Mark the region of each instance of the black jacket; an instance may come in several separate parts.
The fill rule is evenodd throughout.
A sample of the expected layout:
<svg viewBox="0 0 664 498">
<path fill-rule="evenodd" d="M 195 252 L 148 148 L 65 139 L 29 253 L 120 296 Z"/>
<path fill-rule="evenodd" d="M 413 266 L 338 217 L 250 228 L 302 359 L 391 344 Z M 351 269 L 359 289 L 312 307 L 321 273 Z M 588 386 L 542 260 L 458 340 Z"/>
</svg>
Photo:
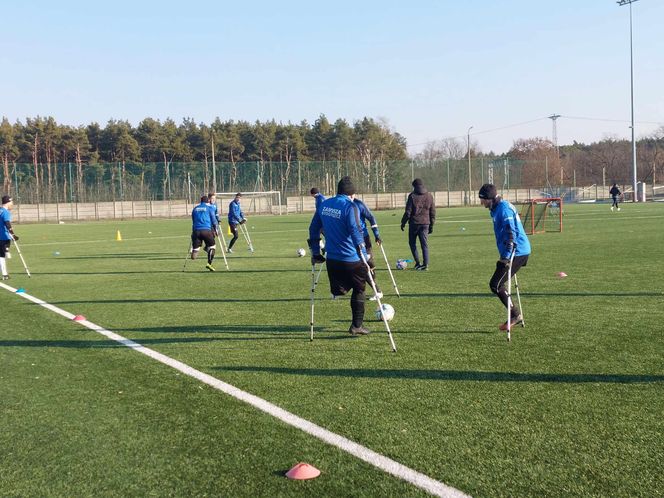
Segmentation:
<svg viewBox="0 0 664 498">
<path fill-rule="evenodd" d="M 615 185 L 609 190 L 610 195 L 615 196 L 619 196 L 621 193 L 620 189 Z"/>
<path fill-rule="evenodd" d="M 409 194 L 406 205 L 405 211 L 400 224 L 405 225 L 407 221 L 411 224 L 426 225 L 434 226 L 435 220 L 435 204 L 432 194 L 428 192 L 424 186 L 420 185 L 416 185 L 413 192 Z"/>
</svg>

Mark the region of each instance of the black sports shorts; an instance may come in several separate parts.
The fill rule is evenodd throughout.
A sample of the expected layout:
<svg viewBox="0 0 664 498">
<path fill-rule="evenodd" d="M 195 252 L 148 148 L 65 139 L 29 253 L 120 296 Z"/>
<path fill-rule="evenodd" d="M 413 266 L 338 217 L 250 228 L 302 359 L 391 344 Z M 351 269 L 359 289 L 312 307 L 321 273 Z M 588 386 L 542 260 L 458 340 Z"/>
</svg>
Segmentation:
<svg viewBox="0 0 664 498">
<path fill-rule="evenodd" d="M 192 249 L 199 249 L 204 241 L 206 248 L 215 246 L 215 242 L 214 233 L 209 229 L 204 230 L 196 230 L 192 232 L 191 241 L 192 239 Z"/>
<path fill-rule="evenodd" d="M 337 296 L 344 295 L 352 290 L 358 293 L 364 293 L 368 276 L 366 267 L 362 261 L 356 262 L 345 262 L 327 259 L 327 271 L 330 284 L 330 290 L 333 295 Z"/>
<path fill-rule="evenodd" d="M 4 258 L 9 249 L 11 242 L 11 240 L 0 240 L 0 257 Z"/>
</svg>

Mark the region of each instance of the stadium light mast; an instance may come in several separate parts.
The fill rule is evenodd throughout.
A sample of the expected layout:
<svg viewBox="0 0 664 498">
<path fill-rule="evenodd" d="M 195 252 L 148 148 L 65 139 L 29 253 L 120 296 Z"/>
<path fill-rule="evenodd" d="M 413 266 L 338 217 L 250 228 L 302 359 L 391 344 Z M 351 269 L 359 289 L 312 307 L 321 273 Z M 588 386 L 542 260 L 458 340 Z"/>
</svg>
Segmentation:
<svg viewBox="0 0 664 498">
<path fill-rule="evenodd" d="M 469 196 L 468 201 L 469 199 L 469 204 L 471 203 L 472 193 L 471 167 L 471 160 L 470 137 L 470 131 L 473 127 L 474 126 L 470 126 L 467 131 L 467 141 L 468 139 L 467 146 L 468 163 L 469 187 Z"/>
<path fill-rule="evenodd" d="M 632 3 L 639 0 L 618 0 L 617 2 L 619 6 L 629 5 L 630 38 L 630 85 L 631 107 L 631 129 L 632 151 L 632 170 L 633 202 L 637 202 L 637 172 L 636 149 L 635 134 L 634 111 L 634 93 L 633 60 L 633 50 L 632 7 Z"/>
</svg>

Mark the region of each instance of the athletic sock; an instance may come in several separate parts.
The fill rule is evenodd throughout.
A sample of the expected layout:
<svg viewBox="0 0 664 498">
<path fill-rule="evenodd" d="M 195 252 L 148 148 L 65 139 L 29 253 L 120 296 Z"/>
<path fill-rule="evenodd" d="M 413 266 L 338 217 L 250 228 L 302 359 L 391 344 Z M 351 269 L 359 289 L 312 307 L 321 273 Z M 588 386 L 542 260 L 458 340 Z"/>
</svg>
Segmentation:
<svg viewBox="0 0 664 498">
<path fill-rule="evenodd" d="M 5 257 L 0 257 L 0 270 L 3 276 L 6 276 L 7 274 L 7 270 L 6 261 Z"/>
<path fill-rule="evenodd" d="M 208 251 L 208 264 L 212 264 L 215 254 L 215 250 L 214 248 L 210 248 Z"/>
<path fill-rule="evenodd" d="M 362 327 L 365 311 L 365 296 L 364 292 L 358 292 L 354 290 L 351 297 L 352 323 L 353 327 Z"/>
</svg>

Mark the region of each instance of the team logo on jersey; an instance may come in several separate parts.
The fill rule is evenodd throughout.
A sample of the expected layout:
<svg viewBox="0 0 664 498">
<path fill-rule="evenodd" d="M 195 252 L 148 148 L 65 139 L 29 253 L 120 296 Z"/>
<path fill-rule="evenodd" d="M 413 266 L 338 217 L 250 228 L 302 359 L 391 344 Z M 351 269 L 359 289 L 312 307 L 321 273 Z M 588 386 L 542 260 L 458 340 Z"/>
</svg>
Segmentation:
<svg viewBox="0 0 664 498">
<path fill-rule="evenodd" d="M 341 211 L 342 210 L 333 208 L 327 207 L 323 207 L 322 212 L 321 210 L 321 215 L 338 219 L 342 218 L 341 217 Z"/>
</svg>

